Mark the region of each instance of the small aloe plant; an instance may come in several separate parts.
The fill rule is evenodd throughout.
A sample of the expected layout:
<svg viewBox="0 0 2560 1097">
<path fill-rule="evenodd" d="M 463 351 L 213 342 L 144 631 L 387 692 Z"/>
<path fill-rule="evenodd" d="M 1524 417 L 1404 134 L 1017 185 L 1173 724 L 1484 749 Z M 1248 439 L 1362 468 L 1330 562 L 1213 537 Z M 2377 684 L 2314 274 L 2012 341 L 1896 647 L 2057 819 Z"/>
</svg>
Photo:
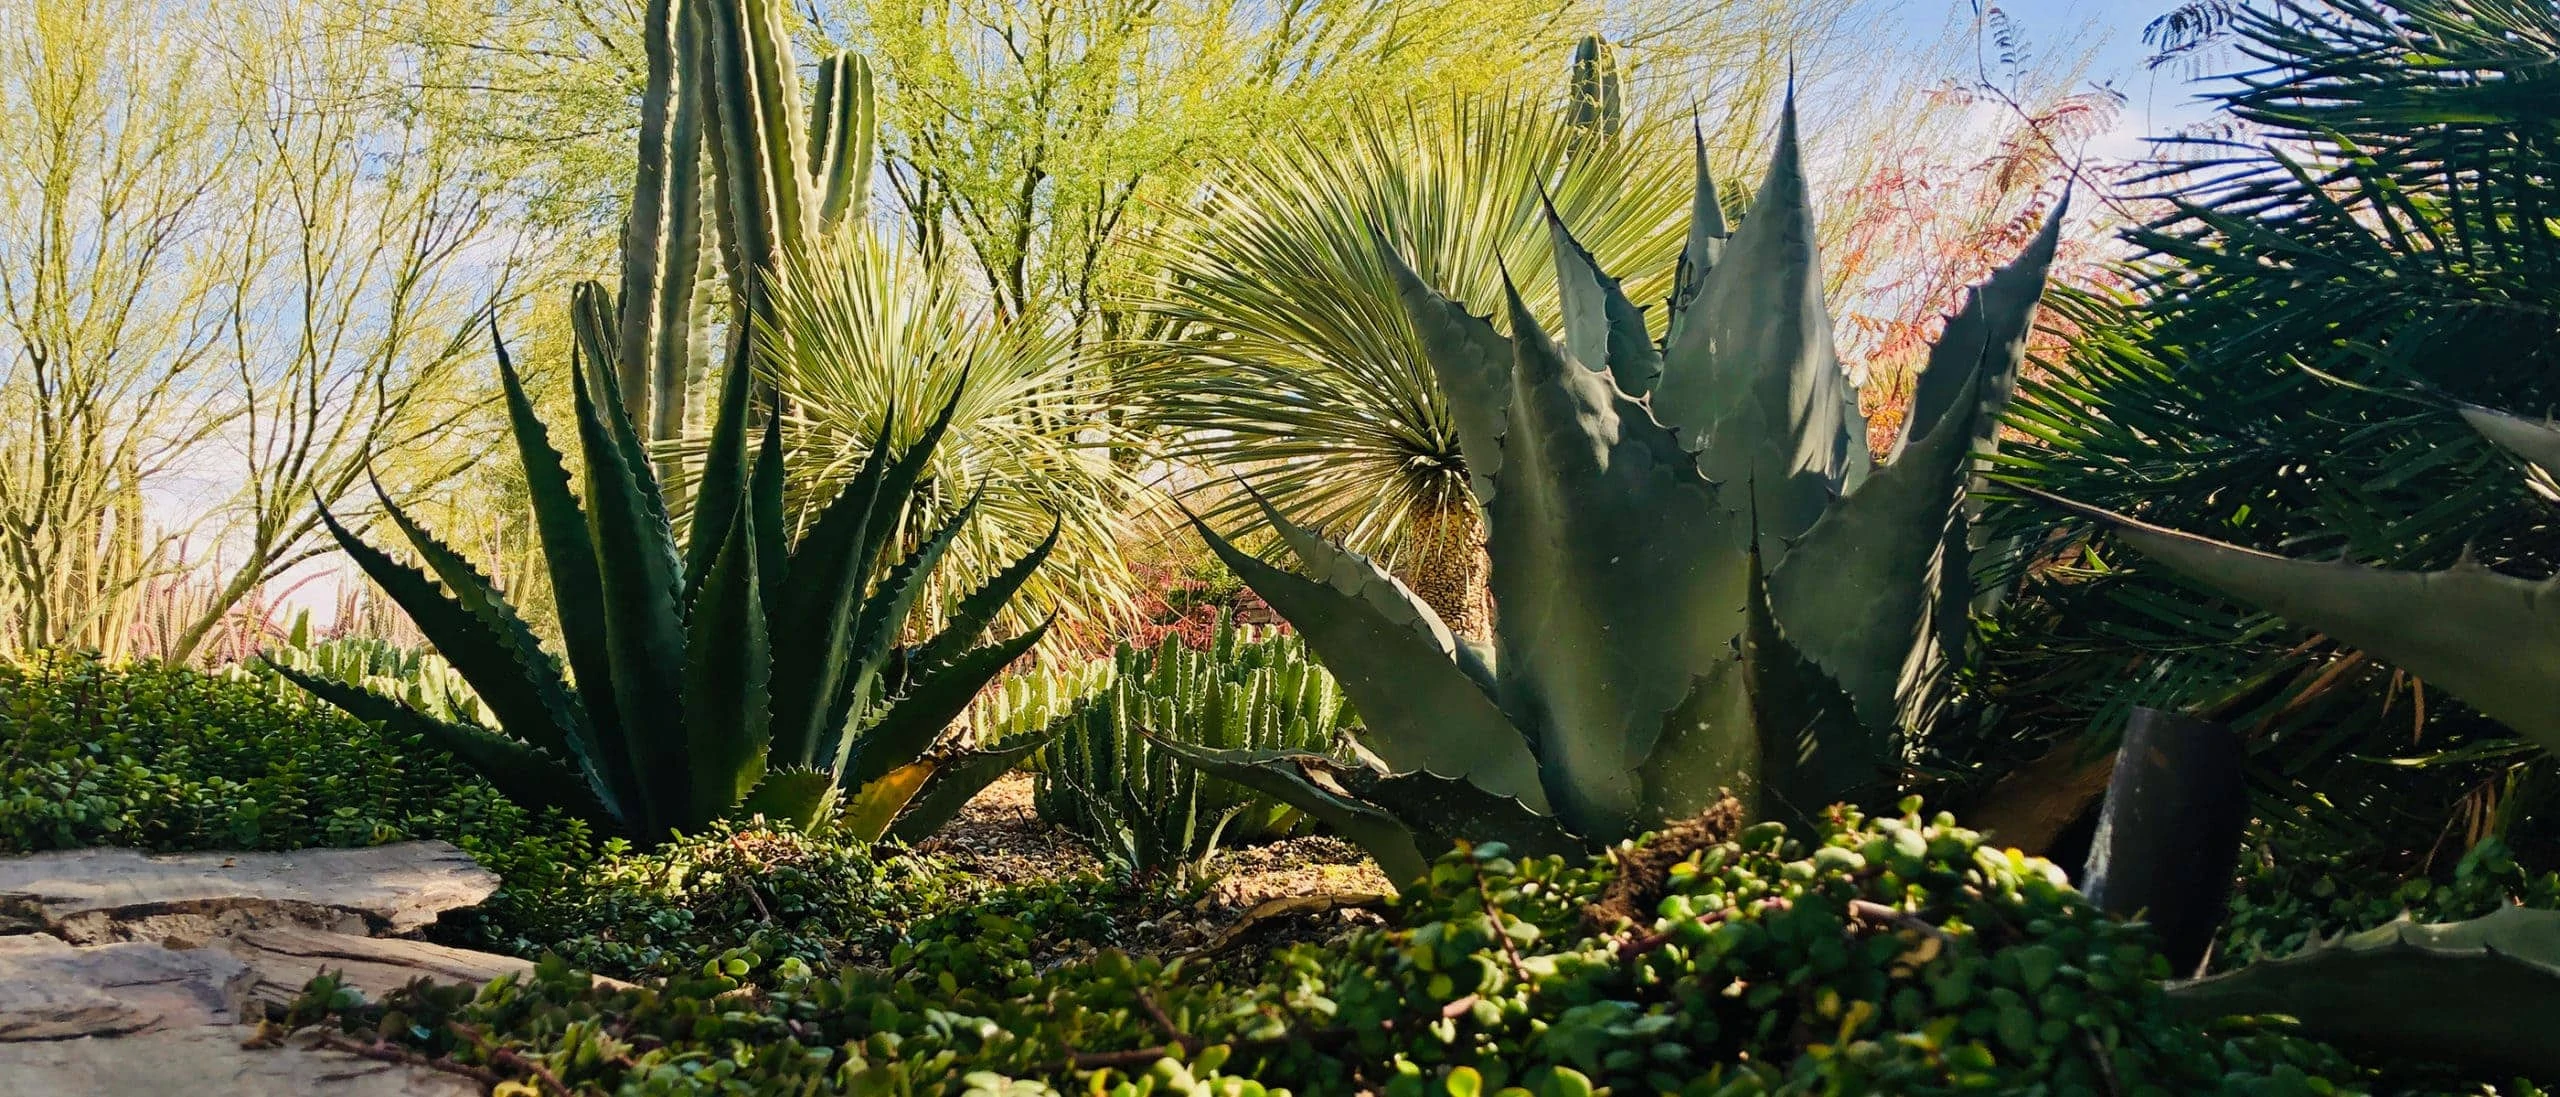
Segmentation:
<svg viewBox="0 0 2560 1097">
<path fill-rule="evenodd" d="M 2171 1004 L 2194 1017 L 2273 1012 L 2296 1018 L 2308 1034 L 2334 1042 L 2545 1077 L 2560 1076 L 2560 959 L 2560 911 L 2508 908 L 2472 921 L 2435 925 L 2400 922 L 2315 945 L 2298 954 L 2170 987 Z M 2174 531 L 2028 489 L 2029 494 L 2103 524 L 2126 544 L 2191 579 L 2394 664 L 2508 725 L 2546 750 L 2560 751 L 2560 581 L 2515 579 L 2470 562 L 2436 572 L 2393 571 L 2345 563 L 2290 559 Z M 2560 473 L 2560 427 L 2484 408 L 2463 406 L 2458 413 L 2480 434 L 2548 477 Z M 2228 873 L 2228 864 L 2195 870 Z"/>
<path fill-rule="evenodd" d="M 364 541 L 324 510 L 323 520 L 345 553 L 394 600 L 477 694 L 502 731 L 437 719 L 396 698 L 278 665 L 277 672 L 353 715 L 417 734 L 475 767 L 505 794 L 527 804 L 557 806 L 643 844 L 745 813 L 805 826 L 832 820 L 859 839 L 879 838 L 912 802 L 952 807 L 974 789 L 927 791 L 928 783 L 986 782 L 1041 743 L 1035 736 L 989 755 L 932 758 L 940 733 L 992 677 L 1037 642 L 1046 625 L 997 644 L 972 646 L 1054 545 L 1054 537 L 961 602 L 943 631 L 913 651 L 898 645 L 919 592 L 971 514 L 967 506 L 874 584 L 869 582 L 953 409 L 894 459 L 884 436 L 854 480 L 790 542 L 782 511 L 783 459 L 778 418 L 768 416 L 758 454 L 748 461 L 749 342 L 741 337 L 724 383 L 705 468 L 696 486 L 690 541 L 679 543 L 641 441 L 609 371 L 575 359 L 572 382 L 584 471 L 583 502 L 501 345 L 498 365 L 553 590 L 569 674 L 486 577 L 384 496 L 381 507 L 428 570 L 410 567 Z"/>
<path fill-rule="evenodd" d="M 1496 629 L 1490 646 L 1463 639 L 1382 567 L 1264 509 L 1302 571 L 1265 564 L 1201 524 L 1209 545 L 1308 640 L 1362 715 L 1371 765 L 1351 765 L 1310 753 L 1164 747 L 1217 774 L 1286 799 L 1367 847 L 1393 877 L 1411 880 L 1454 838 L 1499 839 L 1530 853 L 1605 845 L 1734 793 L 1756 815 L 1803 818 L 1840 799 L 1887 800 L 1898 789 L 1907 730 L 1932 716 L 1945 670 L 1965 649 L 1970 587 L 1964 490 L 2010 391 L 2056 244 L 2060 210 L 2022 257 L 1975 291 L 1932 350 L 1893 460 L 1874 465 L 1857 391 L 1834 354 L 1791 101 L 1767 177 L 1746 220 L 1728 235 L 1700 144 L 1691 229 L 1659 341 L 1644 314 L 1548 210 L 1565 323 L 1552 337 L 1512 292 L 1504 329 L 1441 295 L 1382 239 L 1377 242 L 1454 415 L 1473 493 L 1485 513 Z"/>
</svg>

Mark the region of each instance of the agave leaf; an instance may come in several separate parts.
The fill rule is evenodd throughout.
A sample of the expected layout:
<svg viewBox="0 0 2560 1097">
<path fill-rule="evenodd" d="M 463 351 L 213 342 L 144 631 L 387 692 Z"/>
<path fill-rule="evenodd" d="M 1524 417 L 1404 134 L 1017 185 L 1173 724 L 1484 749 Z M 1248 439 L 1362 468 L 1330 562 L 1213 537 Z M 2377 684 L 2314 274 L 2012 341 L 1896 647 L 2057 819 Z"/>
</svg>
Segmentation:
<svg viewBox="0 0 2560 1097">
<path fill-rule="evenodd" d="M 1396 282 L 1401 300 L 1455 424 L 1471 490 L 1480 503 L 1489 503 L 1496 495 L 1498 475 L 1504 466 L 1503 434 L 1507 428 L 1511 350 L 1508 342 L 1485 318 L 1477 316 L 1425 283 L 1383 236 L 1374 236 L 1374 244 Z"/>
<path fill-rule="evenodd" d="M 1746 557 L 1751 594 L 1741 648 L 1741 683 L 1748 693 L 1749 717 L 1743 724 L 1757 736 L 1756 796 L 1743 802 L 1756 805 L 1754 817 L 1783 819 L 1802 825 L 1816 821 L 1824 808 L 1842 799 L 1857 800 L 1892 784 L 1894 755 L 1891 726 L 1865 726 L 1857 715 L 1854 700 L 1838 681 L 1803 653 L 1784 622 L 1775 615 L 1760 553 L 1755 548 Z"/>
<path fill-rule="evenodd" d="M 954 608 L 945 627 L 923 646 L 917 657 L 916 665 L 928 669 L 940 666 L 959 656 L 978 640 L 1059 543 L 1063 525 L 1053 522 L 1051 531 L 1038 546 L 965 597 Z"/>
<path fill-rule="evenodd" d="M 857 563 L 874 503 L 891 460 L 887 449 L 888 430 L 897 409 L 890 407 L 883 428 L 857 474 L 816 517 L 790 557 L 768 635 L 783 639 L 775 648 L 772 756 L 792 766 L 816 767 L 823 744 L 832 744 L 837 728 L 826 725 L 837 698 L 854 678 L 850 654 L 867 571 Z"/>
<path fill-rule="evenodd" d="M 836 829 L 847 837 L 864 842 L 875 842 L 885 835 L 893 822 L 916 796 L 937 769 L 937 762 L 915 761 L 900 766 L 879 777 L 856 788 L 835 823 Z"/>
<path fill-rule="evenodd" d="M 889 836 L 909 843 L 923 840 L 947 823 L 981 791 L 1045 745 L 1054 737 L 1050 732 L 1015 737 L 992 749 L 976 751 L 941 763 L 890 828 Z"/>
<path fill-rule="evenodd" d="M 1639 398 L 1651 391 L 1661 375 L 1661 356 L 1648 331 L 1643 311 L 1626 296 L 1619 281 L 1601 270 L 1596 259 L 1572 234 L 1542 192 L 1541 199 L 1556 266 L 1567 355 L 1578 365 L 1610 376 L 1622 391 Z"/>
<path fill-rule="evenodd" d="M 2305 1034 L 2339 1045 L 2420 1061 L 2448 1062 L 2533 1077 L 2560 1077 L 2560 1042 L 2552 1039 L 2552 1017 L 2560 1011 L 2560 912 L 2509 906 L 2472 921 L 2431 925 L 2402 921 L 2321 943 L 2282 959 L 2260 962 L 2223 975 L 2169 986 L 2167 998 L 2173 1012 L 2199 1020 L 2246 1014 L 2278 1014 L 2296 1018 Z"/>
<path fill-rule="evenodd" d="M 1696 186 L 1693 193 L 1691 224 L 1674 280 L 1674 290 L 1668 306 L 1666 345 L 1678 342 L 1690 308 L 1708 272 L 1719 262 L 1730 234 L 1710 169 L 1702 127 L 1693 123 L 1693 150 Z"/>
<path fill-rule="evenodd" d="M 586 463 L 588 517 L 602 593 L 609 672 L 603 681 L 614 693 L 638 803 L 626 804 L 627 814 L 652 838 L 685 803 L 682 702 L 684 639 L 679 566 L 644 461 L 635 468 L 618 436 L 629 432 L 618 407 L 598 408 L 585 368 L 574 368 L 573 392 Z M 601 374 L 610 396 L 610 371 Z"/>
<path fill-rule="evenodd" d="M 556 807 L 605 829 L 621 830 L 624 825 L 615 813 L 588 794 L 591 785 L 557 758 L 520 741 L 481 728 L 434 719 L 403 702 L 364 687 L 323 678 L 260 657 L 283 678 L 362 721 L 380 724 L 394 731 L 418 735 L 430 745 L 453 754 L 507 798 L 521 804 Z"/>
<path fill-rule="evenodd" d="M 1402 885 L 1428 876 L 1429 862 L 1413 829 L 1378 804 L 1361 799 L 1343 785 L 1342 776 L 1373 773 L 1364 767 L 1350 767 L 1321 755 L 1299 752 L 1256 750 L 1215 750 L 1159 738 L 1153 740 L 1157 747 L 1208 773 L 1264 793 L 1299 808 L 1367 851 L 1392 882 Z"/>
<path fill-rule="evenodd" d="M 550 442 L 547 428 L 535 413 L 506 349 L 492 332 L 511 428 L 518 448 L 530 503 L 552 586 L 552 596 L 571 671 L 578 682 L 601 685 L 612 681 L 601 582 L 588 523 L 573 493 L 563 457 Z M 628 755 L 617 749 L 603 749 L 607 733 L 621 731 L 618 705 L 610 688 L 589 687 L 581 691 L 581 703 L 599 744 L 595 762 L 610 778 L 598 787 L 622 791 L 636 786 Z"/>
<path fill-rule="evenodd" d="M 454 638 L 460 650 L 438 647 L 479 696 L 499 725 L 540 751 L 575 760 L 583 772 L 595 773 L 589 752 L 594 737 L 556 662 L 493 584 L 460 555 L 416 523 L 388 497 L 377 481 L 372 485 L 384 512 L 443 583 L 450 606 L 457 606 L 482 625 L 479 639 Z M 381 584 L 407 611 L 408 599 L 423 599 L 434 593 L 419 572 L 394 564 L 367 546 L 348 555 L 371 575 L 388 563 L 400 585 Z M 342 545 L 352 535 L 323 507 L 320 519 Z M 433 615 L 448 612 L 443 606 L 427 610 Z"/>
<path fill-rule="evenodd" d="M 830 709 L 822 736 L 846 728 L 855 715 L 853 708 L 883 669 L 931 575 L 976 509 L 980 496 L 976 493 L 881 580 L 862 602 L 850 645 L 851 678 Z"/>
<path fill-rule="evenodd" d="M 855 572 L 868 576 L 899 529 L 906 510 L 939 445 L 954 422 L 963 398 L 969 393 L 969 372 L 964 369 L 954 384 L 953 395 L 914 444 L 906 448 L 886 467 L 866 523 Z"/>
<path fill-rule="evenodd" d="M 2540 422 L 2481 407 L 2463 406 L 2458 412 L 2478 433 L 2543 470 L 2547 474 L 2560 477 L 2560 429 L 2547 422 Z"/>
<path fill-rule="evenodd" d="M 693 494 L 692 528 L 685 561 L 684 574 L 688 601 L 705 580 L 730 537 L 738 511 L 746 504 L 749 469 L 747 427 L 752 381 L 750 323 L 732 340 L 734 348 L 716 409 L 702 469 Z"/>
<path fill-rule="evenodd" d="M 1663 377 L 1651 400 L 1652 412 L 1698 454 L 1698 469 L 1718 485 L 1750 485 L 1762 535 L 1787 543 L 1809 529 L 1866 459 L 1866 428 L 1834 349 L 1797 134 L 1796 115 L 1791 95 L 1782 116 L 1771 166 L 1751 211 L 1704 279 L 1678 333 L 1664 353 Z"/>
<path fill-rule="evenodd" d="M 1500 613 L 1498 675 L 1502 710 L 1528 726 L 1554 810 L 1575 831 L 1602 837 L 1627 833 L 1642 810 L 1638 763 L 1652 754 L 1666 718 L 1690 693 L 1694 678 L 1724 656 L 1741 623 L 1740 575 L 1711 563 L 1734 556 L 1742 532 L 1699 477 L 1677 438 L 1602 375 L 1564 364 L 1515 291 L 1510 296 L 1515 363 L 1503 489 L 1487 507 L 1492 592 Z"/>
<path fill-rule="evenodd" d="M 838 751 L 837 770 L 844 785 L 859 788 L 924 755 L 950 724 L 987 684 L 1037 643 L 1050 626 L 1046 622 L 1014 638 L 965 653 L 946 665 L 931 670 L 905 694 L 886 703 L 884 714 L 857 737 L 851 737 Z"/>
<path fill-rule="evenodd" d="M 757 534 L 751 512 L 734 509 L 729 534 L 705 577 L 688 623 L 682 712 L 686 726 L 687 785 L 690 796 L 684 825 L 693 826 L 724 816 L 756 787 L 765 772 L 769 741 L 770 695 L 770 653 L 758 576 Z"/>
<path fill-rule="evenodd" d="M 1927 619 L 1937 603 L 1932 565 L 1943 553 L 1981 414 L 1979 375 L 1952 396 L 1960 410 L 1941 417 L 1929 434 L 1828 509 L 1769 573 L 1767 595 L 1776 619 L 1796 641 L 1796 647 L 1850 694 L 1860 722 L 1872 730 L 1894 727 L 1902 699 L 1920 684 L 1911 675 L 1936 661 L 1915 655 L 1924 638 L 1935 639 Z"/>
<path fill-rule="evenodd" d="M 2014 393 L 2018 372 L 2058 244 L 2060 228 L 2068 207 L 2068 200 L 2058 203 L 2028 248 L 1981 284 L 1969 289 L 1963 306 L 1949 320 L 1914 385 L 1912 401 L 1894 460 L 1917 439 L 1929 435 L 1949 412 L 1970 403 L 1983 410 L 1974 431 L 1975 453 L 1988 452 L 1995 443 L 1998 414 Z M 1961 395 L 1969 385 L 1977 388 L 1971 401 Z"/>
<path fill-rule="evenodd" d="M 769 625 L 776 619 L 781 595 L 786 591 L 790 558 L 787 519 L 784 512 L 785 462 L 780 415 L 769 415 L 748 485 L 748 506 L 757 535 L 755 539 L 759 588 L 763 595 L 762 611 Z"/>
<path fill-rule="evenodd" d="M 1433 839 L 1432 845 L 1444 847 L 1456 840 L 1504 842 L 1515 853 L 1530 856 L 1583 856 L 1591 843 L 1567 830 L 1555 816 L 1534 810 L 1517 798 L 1493 794 L 1471 782 L 1419 771 L 1381 775 L 1359 768 L 1339 775 L 1343 787 L 1365 800 L 1387 806 L 1414 830 Z"/>
<path fill-rule="evenodd" d="M 1377 602 L 1271 566 L 1240 550 L 1194 516 L 1194 526 L 1218 557 L 1291 624 L 1334 674 L 1367 727 L 1371 747 L 1389 756 L 1391 765 L 1438 769 L 1537 806 L 1546 802 L 1534 756 L 1521 731 L 1426 632 L 1389 617 Z"/>
<path fill-rule="evenodd" d="M 770 822 L 800 830 L 810 830 L 832 810 L 839 786 L 832 775 L 811 769 L 790 767 L 770 770 L 739 805 L 735 814 L 742 818 L 760 815 Z"/>
<path fill-rule="evenodd" d="M 1359 601 L 1388 622 L 1404 626 L 1457 665 L 1492 699 L 1496 686 L 1493 671 L 1485 653 L 1451 631 L 1433 609 L 1393 575 L 1366 556 L 1329 541 L 1287 519 L 1261 495 L 1248 487 L 1244 488 L 1299 561 L 1302 572 Z"/>
<path fill-rule="evenodd" d="M 2560 676 L 2551 670 L 2560 666 L 2560 584 L 2502 576 L 2470 562 L 2436 572 L 2391 571 L 2343 563 L 2293 560 L 2167 529 L 2021 487 L 2025 493 L 2109 526 L 2129 545 L 2198 582 L 2390 662 L 2500 720 L 2547 750 L 2560 751 Z M 2496 651 L 2483 654 L 2483 638 L 2495 638 Z"/>
</svg>

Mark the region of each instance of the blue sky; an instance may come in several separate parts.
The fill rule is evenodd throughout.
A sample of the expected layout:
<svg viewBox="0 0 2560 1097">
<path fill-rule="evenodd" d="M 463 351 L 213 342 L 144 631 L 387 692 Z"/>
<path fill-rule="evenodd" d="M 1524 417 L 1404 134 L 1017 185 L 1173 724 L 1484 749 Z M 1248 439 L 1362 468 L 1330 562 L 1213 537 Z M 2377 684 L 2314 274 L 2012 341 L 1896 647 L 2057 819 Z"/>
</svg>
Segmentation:
<svg viewBox="0 0 2560 1097">
<path fill-rule="evenodd" d="M 1985 6 L 1997 6 L 2026 34 L 2031 51 L 2043 59 L 2057 60 L 2089 51 L 2092 59 L 2084 75 L 2087 82 L 2111 86 L 2126 96 L 2125 111 L 2115 131 L 2098 140 L 2090 152 L 2102 159 L 2125 159 L 2143 154 L 2143 137 L 2163 134 L 2206 117 L 2211 112 L 2193 96 L 2196 86 L 2185 69 L 2175 66 L 2152 70 L 2146 63 L 2152 52 L 2142 41 L 2143 28 L 2154 19 L 2180 5 L 2176 0 L 1984 0 Z M 1952 20 L 1969 20 L 1974 9 L 1971 0 L 1887 0 L 1875 33 L 1885 35 L 1924 34 Z"/>
</svg>

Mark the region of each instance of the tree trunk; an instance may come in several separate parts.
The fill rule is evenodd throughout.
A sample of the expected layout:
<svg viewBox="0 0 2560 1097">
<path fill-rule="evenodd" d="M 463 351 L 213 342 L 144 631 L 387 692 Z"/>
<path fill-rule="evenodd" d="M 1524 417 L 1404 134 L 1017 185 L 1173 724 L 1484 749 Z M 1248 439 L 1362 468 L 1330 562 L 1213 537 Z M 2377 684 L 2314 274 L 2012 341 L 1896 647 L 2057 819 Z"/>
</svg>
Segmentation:
<svg viewBox="0 0 2560 1097">
<path fill-rule="evenodd" d="M 1472 505 L 1464 501 L 1416 515 L 1397 552 L 1399 577 L 1455 632 L 1471 638 L 1483 638 L 1490 633 L 1492 615 L 1487 581 L 1489 570 L 1481 524 Z"/>
</svg>

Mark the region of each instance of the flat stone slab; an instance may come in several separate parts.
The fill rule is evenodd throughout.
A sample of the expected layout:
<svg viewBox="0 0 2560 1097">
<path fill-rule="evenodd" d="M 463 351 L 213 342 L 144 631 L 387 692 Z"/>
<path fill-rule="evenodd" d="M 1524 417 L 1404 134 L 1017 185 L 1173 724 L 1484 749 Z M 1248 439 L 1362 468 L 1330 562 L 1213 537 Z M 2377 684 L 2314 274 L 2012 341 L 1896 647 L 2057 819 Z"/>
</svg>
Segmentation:
<svg viewBox="0 0 2560 1097">
<path fill-rule="evenodd" d="M 417 1066 L 375 1061 L 337 1051 L 306 1048 L 298 1038 L 279 1048 L 244 1049 L 241 1042 L 252 1030 L 232 1025 L 102 1039 L 72 1039 L 0 1044 L 0 1089 L 13 1097 L 272 1097 L 307 1094 L 334 1097 L 477 1097 L 482 1088 L 470 1079 Z"/>
<path fill-rule="evenodd" d="M 228 1024 L 236 1019 L 235 1005 L 251 980 L 248 965 L 228 952 L 211 949 L 170 949 L 158 944 L 137 942 L 78 948 L 50 935 L 0 936 L 0 1045 L 26 1041 L 56 1041 L 85 1036 L 111 1036 Z"/>
<path fill-rule="evenodd" d="M 31 924 L 74 944 L 181 939 L 201 941 L 240 930 L 297 924 L 353 934 L 411 933 L 433 922 L 441 912 L 478 905 L 497 889 L 500 879 L 450 843 L 430 840 L 358 849 L 314 849 L 275 853 L 203 853 L 152 855 L 128 849 L 95 848 L 0 859 L 0 923 Z"/>
<path fill-rule="evenodd" d="M 246 930 L 213 943 L 242 961 L 255 975 L 245 993 L 253 1000 L 283 1004 L 298 998 L 304 986 L 325 969 L 376 1002 L 418 978 L 479 986 L 504 975 L 529 975 L 536 965 L 527 959 L 402 939 L 363 938 L 298 925 Z M 598 983 L 619 988 L 628 985 L 598 976 Z"/>
</svg>

